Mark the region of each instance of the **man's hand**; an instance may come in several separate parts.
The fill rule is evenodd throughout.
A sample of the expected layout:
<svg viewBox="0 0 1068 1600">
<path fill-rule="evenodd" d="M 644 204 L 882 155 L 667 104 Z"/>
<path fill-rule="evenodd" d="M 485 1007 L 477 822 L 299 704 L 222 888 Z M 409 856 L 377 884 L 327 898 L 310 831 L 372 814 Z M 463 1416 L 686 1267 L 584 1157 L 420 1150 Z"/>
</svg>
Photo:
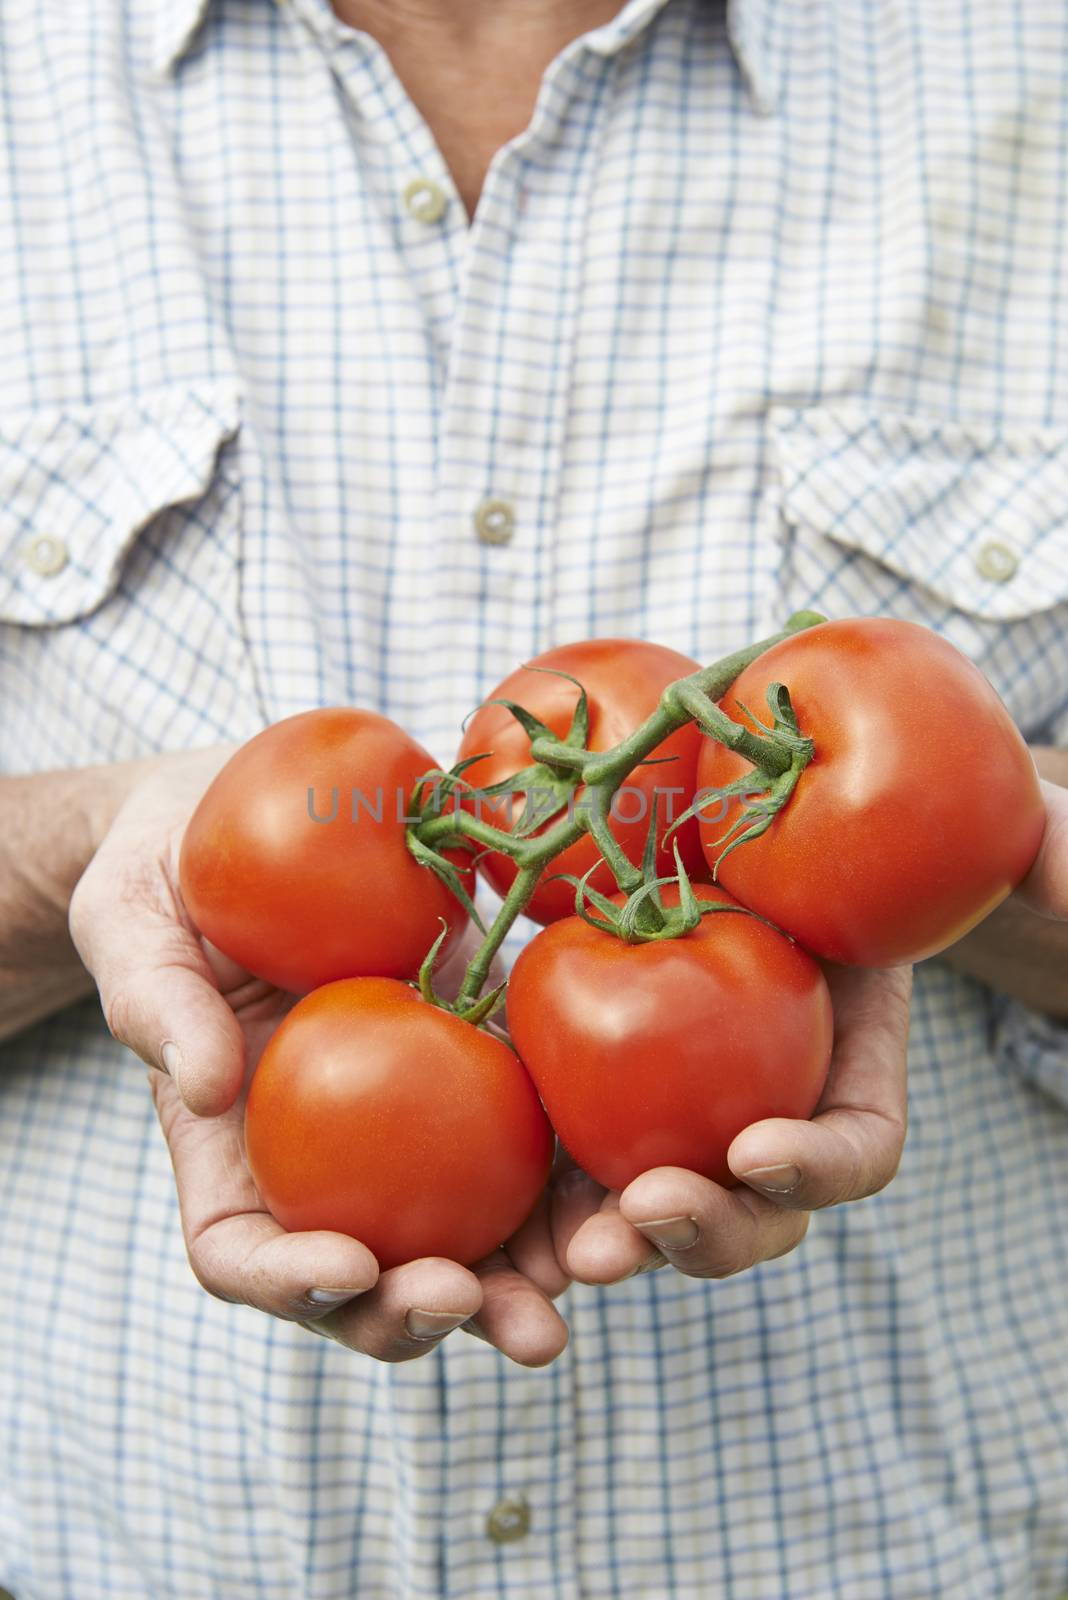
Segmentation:
<svg viewBox="0 0 1068 1600">
<path fill-rule="evenodd" d="M 692 1277 L 723 1277 L 790 1251 L 803 1239 L 811 1210 L 871 1195 L 885 1186 L 897 1171 L 906 1129 L 906 1052 L 911 981 L 908 970 L 870 971 L 826 966 L 835 1012 L 835 1046 L 827 1082 L 812 1121 L 773 1119 L 752 1125 L 735 1138 L 727 1158 L 741 1185 L 729 1191 L 681 1168 L 661 1168 L 641 1175 L 620 1195 L 607 1192 L 575 1168 L 559 1181 L 552 1210 L 553 1235 L 560 1263 L 577 1281 L 608 1284 L 669 1262 Z M 1044 781 L 1048 825 L 1036 862 L 1016 893 L 948 956 L 954 965 L 973 971 L 977 960 L 1007 963 L 1014 960 L 1008 929 L 1023 927 L 1031 939 L 1030 982 L 1035 980 L 1034 940 L 1044 948 L 1064 950 L 1068 919 L 1068 790 Z M 1057 990 L 1044 978 L 1042 995 L 1054 999 L 1065 990 L 1064 962 L 1054 961 Z M 1068 778 L 1062 752 L 1048 752 L 1063 758 L 1056 776 Z"/>
<path fill-rule="evenodd" d="M 550 1298 L 567 1286 L 552 1249 L 546 1202 L 507 1246 L 471 1270 L 441 1259 L 420 1260 L 380 1274 L 374 1257 L 362 1244 L 338 1232 L 288 1233 L 267 1213 L 246 1165 L 242 1139 L 244 1097 L 252 1068 L 293 999 L 246 973 L 200 939 L 183 906 L 178 881 L 178 856 L 186 820 L 230 750 L 223 748 L 167 762 L 144 779 L 129 795 L 73 895 L 70 920 L 75 946 L 97 983 L 111 1032 L 150 1064 L 152 1090 L 174 1168 L 189 1259 L 198 1279 L 211 1293 L 302 1324 L 367 1354 L 392 1362 L 424 1354 L 460 1323 L 520 1363 L 541 1366 L 565 1346 L 568 1333 Z"/>
<path fill-rule="evenodd" d="M 863 1197 L 883 1188 L 897 1171 L 906 1129 L 906 1054 L 911 986 L 911 969 L 880 971 L 828 967 L 837 1034 L 828 1079 L 812 1121 L 775 1118 L 754 1124 L 734 1138 L 727 1161 L 742 1184 L 730 1190 L 681 1168 L 661 1167 L 639 1176 L 621 1194 L 607 1193 L 577 1170 L 557 1187 L 552 1223 L 558 1257 L 571 1276 L 586 1283 L 612 1283 L 668 1262 L 691 1277 L 722 1278 L 793 1250 L 805 1235 L 810 1210 Z"/>
<path fill-rule="evenodd" d="M 1068 922 L 1068 751 L 1047 749 L 1035 752 L 1041 772 L 1048 774 L 1041 783 L 1046 809 L 1046 827 L 1038 855 L 1031 869 L 1010 901 L 1016 901 L 1044 918 Z"/>
<path fill-rule="evenodd" d="M 1031 1009 L 1063 1022 L 1068 1021 L 1068 790 L 1058 785 L 1068 783 L 1068 752 L 1040 747 L 1034 751 L 1040 770 L 1054 779 L 1042 783 L 1047 819 L 1044 839 L 1034 866 L 1016 891 L 982 923 L 941 957 L 958 972 L 979 979 Z"/>
<path fill-rule="evenodd" d="M 288 1233 L 269 1215 L 248 1170 L 242 1140 L 243 1097 L 226 1113 L 199 1119 L 184 1106 L 173 1080 L 159 1070 L 149 1073 L 152 1091 L 176 1176 L 185 1239 L 191 1266 L 202 1286 L 221 1298 L 245 1303 L 284 1319 L 295 1321 L 350 1348 L 385 1361 L 403 1361 L 426 1353 L 461 1324 L 523 1365 L 539 1366 L 553 1359 L 566 1345 L 567 1329 L 549 1298 L 567 1285 L 554 1260 L 546 1222 L 534 1216 L 510 1244 L 469 1270 L 445 1259 L 426 1258 L 381 1273 L 371 1252 L 347 1235 L 329 1232 Z"/>
</svg>

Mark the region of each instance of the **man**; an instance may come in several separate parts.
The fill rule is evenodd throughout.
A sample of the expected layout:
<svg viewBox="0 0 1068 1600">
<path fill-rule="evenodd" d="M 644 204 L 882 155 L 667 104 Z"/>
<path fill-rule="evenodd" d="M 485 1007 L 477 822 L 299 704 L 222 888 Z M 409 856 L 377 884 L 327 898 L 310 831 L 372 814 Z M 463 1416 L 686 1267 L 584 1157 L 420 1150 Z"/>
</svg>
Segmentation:
<svg viewBox="0 0 1068 1600">
<path fill-rule="evenodd" d="M 4 1474 L 0 1577 L 20 1600 L 300 1595 L 305 1600 L 496 1596 L 844 1600 L 1055 1596 L 1068 1589 L 1065 1252 L 1068 1170 L 1066 915 L 1068 650 L 1062 229 L 1066 19 L 1041 4 L 843 7 L 779 0 L 494 0 L 95 0 L 75 11 L 11 5 L 0 16 L 4 116 L 4 403 L 0 419 L 0 697 L 6 777 L 0 790 L 0 937 Z M 235 1095 L 285 1001 L 198 944 L 175 885 L 182 826 L 227 749 L 268 721 L 318 702 L 374 705 L 448 760 L 463 716 L 511 666 L 562 638 L 638 633 L 711 660 L 805 606 L 910 616 L 942 631 L 979 663 L 1008 703 L 1049 778 L 1047 842 L 1024 891 L 916 983 L 909 1133 L 902 1158 L 907 977 L 836 973 L 837 1059 L 819 1119 L 747 1129 L 732 1149 L 737 1191 L 668 1171 L 644 1175 L 619 1200 L 565 1174 L 520 1236 L 476 1271 L 425 1261 L 382 1274 L 357 1240 L 283 1234 L 262 1209 L 243 1165 Z"/>
</svg>

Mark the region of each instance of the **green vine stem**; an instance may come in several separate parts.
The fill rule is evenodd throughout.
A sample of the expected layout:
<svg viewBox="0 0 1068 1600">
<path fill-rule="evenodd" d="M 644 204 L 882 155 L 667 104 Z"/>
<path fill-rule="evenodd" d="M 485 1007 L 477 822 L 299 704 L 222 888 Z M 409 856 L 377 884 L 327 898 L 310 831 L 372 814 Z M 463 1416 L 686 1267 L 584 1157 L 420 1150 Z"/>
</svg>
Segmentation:
<svg viewBox="0 0 1068 1600">
<path fill-rule="evenodd" d="M 803 610 L 790 617 L 783 630 L 667 686 L 655 711 L 629 737 L 609 751 L 589 752 L 540 735 L 531 742 L 532 760 L 571 774 L 586 792 L 581 804 L 568 806 L 566 814 L 539 833 L 517 838 L 463 809 L 436 811 L 410 829 L 421 850 L 439 851 L 467 840 L 511 856 L 519 871 L 498 914 L 469 965 L 454 1008 L 460 1013 L 475 1005 L 506 936 L 526 906 L 544 870 L 587 831 L 594 838 L 624 894 L 640 891 L 644 873 L 625 856 L 609 827 L 612 801 L 629 774 L 675 731 L 689 722 L 754 765 L 775 797 L 775 812 L 782 807 L 812 753 L 810 741 L 786 738 L 779 726 L 761 733 L 735 722 L 716 704 L 746 667 L 776 644 L 827 619 L 817 613 Z"/>
</svg>

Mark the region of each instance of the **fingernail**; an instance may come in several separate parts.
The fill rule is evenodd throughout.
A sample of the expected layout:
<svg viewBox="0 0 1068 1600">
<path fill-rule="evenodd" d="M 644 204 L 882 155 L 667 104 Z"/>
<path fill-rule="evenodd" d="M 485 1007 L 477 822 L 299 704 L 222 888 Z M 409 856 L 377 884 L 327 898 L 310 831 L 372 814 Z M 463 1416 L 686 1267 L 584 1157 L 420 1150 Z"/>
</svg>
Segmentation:
<svg viewBox="0 0 1068 1600">
<path fill-rule="evenodd" d="M 160 1059 L 162 1067 L 172 1078 L 180 1090 L 179 1076 L 182 1064 L 181 1052 L 176 1044 L 172 1040 L 167 1040 L 162 1043 L 160 1050 Z"/>
<path fill-rule="evenodd" d="M 640 1231 L 659 1249 L 667 1251 L 678 1251 L 687 1249 L 697 1241 L 699 1234 L 698 1225 L 692 1218 L 677 1217 L 652 1221 L 638 1225 Z"/>
<path fill-rule="evenodd" d="M 786 1194 L 795 1189 L 800 1181 L 801 1174 L 798 1168 L 790 1163 L 756 1168 L 738 1174 L 745 1182 L 770 1192 Z"/>
<path fill-rule="evenodd" d="M 636 1267 L 614 1282 L 627 1281 L 641 1275 L 646 1274 L 667 1265 L 665 1258 L 659 1250 L 655 1250 L 652 1254 Z"/>
<path fill-rule="evenodd" d="M 451 1331 L 467 1320 L 466 1316 L 443 1312 L 426 1311 L 412 1308 L 408 1312 L 405 1319 L 406 1329 L 411 1338 L 422 1340 L 437 1339 Z"/>
<path fill-rule="evenodd" d="M 342 1303 L 357 1296 L 362 1291 L 355 1289 L 335 1289 L 313 1288 L 306 1293 L 308 1301 L 317 1305 L 334 1306 Z"/>
</svg>

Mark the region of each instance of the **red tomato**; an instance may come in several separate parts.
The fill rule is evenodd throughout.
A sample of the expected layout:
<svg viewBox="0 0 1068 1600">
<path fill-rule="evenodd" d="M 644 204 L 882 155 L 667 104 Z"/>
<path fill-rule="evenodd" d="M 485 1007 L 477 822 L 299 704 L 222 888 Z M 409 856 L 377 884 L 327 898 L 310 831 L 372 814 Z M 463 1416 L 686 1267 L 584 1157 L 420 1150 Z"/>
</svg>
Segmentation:
<svg viewBox="0 0 1068 1600">
<path fill-rule="evenodd" d="M 787 685 L 802 731 L 814 739 L 816 752 L 789 801 L 764 835 L 738 845 L 720 864 L 718 881 L 817 955 L 839 962 L 878 967 L 908 963 L 935 954 L 960 938 L 1008 895 L 1033 863 L 1044 829 L 1043 803 L 1031 754 L 996 692 L 976 666 L 944 638 L 918 625 L 893 619 L 850 619 L 821 624 L 775 646 L 743 672 L 721 704 L 730 716 L 743 721 L 742 703 L 758 716 L 766 715 L 766 688 L 777 680 Z M 704 741 L 699 768 L 699 788 L 718 787 L 754 769 L 713 741 Z M 715 842 L 739 813 L 733 800 L 724 820 L 702 825 L 703 840 L 710 865 L 720 852 Z"/>
<path fill-rule="evenodd" d="M 630 946 L 574 916 L 540 932 L 519 955 L 508 988 L 508 1017 L 511 1034 L 561 1140 L 578 1164 L 607 1188 L 620 1190 L 646 1170 L 667 1164 L 687 1168 L 728 1186 L 736 1182 L 726 1163 L 726 1151 L 741 1129 L 766 1117 L 807 1118 L 813 1113 L 829 1066 L 833 1028 L 830 995 L 822 973 L 813 958 L 764 923 L 740 911 L 706 915 L 696 930 L 679 938 Z M 730 897 L 709 885 L 695 885 L 698 898 L 732 903 Z M 677 894 L 669 889 L 664 903 L 676 903 Z"/>
<path fill-rule="evenodd" d="M 447 920 L 451 937 L 466 923 L 466 913 L 443 883 L 412 857 L 405 844 L 406 803 L 417 780 L 435 765 L 430 755 L 387 718 L 360 709 L 325 708 L 292 716 L 264 730 L 237 751 L 206 791 L 186 830 L 180 855 L 180 882 L 185 905 L 201 933 L 247 970 L 290 992 L 301 993 L 339 977 L 370 975 L 411 978 Z"/>
<path fill-rule="evenodd" d="M 600 751 L 613 747 L 635 730 L 656 708 L 665 686 L 699 669 L 698 663 L 666 647 L 636 639 L 599 639 L 566 645 L 542 653 L 530 665 L 570 674 L 586 688 L 589 705 L 589 750 Z M 663 829 L 692 802 L 701 737 L 694 725 L 685 726 L 658 746 L 653 755 L 672 758 L 667 764 L 639 767 L 629 776 L 617 799 L 611 829 L 631 862 L 640 863 L 650 823 L 654 790 L 660 791 L 659 815 Z M 459 750 L 460 760 L 487 751 L 486 758 L 467 769 L 465 779 L 477 788 L 487 788 L 531 765 L 530 740 L 520 724 L 501 706 L 485 704 L 472 716 Z M 489 698 L 505 698 L 526 707 L 560 737 L 567 733 L 578 699 L 578 689 L 564 678 L 520 668 L 498 685 Z M 573 912 L 575 895 L 568 883 L 543 881 L 535 891 L 526 914 L 546 924 Z M 555 859 L 545 874 L 567 873 L 580 878 L 598 859 L 601 852 L 587 835 Z M 482 856 L 479 870 L 503 897 L 516 875 L 509 857 L 495 852 Z M 687 869 L 703 873 L 698 824 L 692 819 L 675 834 Z M 523 797 L 517 803 L 482 801 L 479 808 L 483 819 L 507 830 L 522 815 Z M 591 887 L 609 895 L 616 889 L 615 879 L 604 865 L 590 877 Z M 675 872 L 671 846 L 658 852 L 658 873 Z"/>
<path fill-rule="evenodd" d="M 256 1067 L 246 1106 L 245 1137 L 250 1170 L 271 1213 L 290 1231 L 326 1229 L 350 1234 L 370 1248 L 383 1270 L 416 1258 L 439 1255 L 470 1265 L 504 1242 L 528 1216 L 546 1182 L 553 1152 L 553 1135 L 530 1079 L 514 1051 L 497 1038 L 423 1001 L 416 990 L 395 980 L 366 978 L 329 983 L 298 1003 L 279 1027 Z"/>
</svg>

